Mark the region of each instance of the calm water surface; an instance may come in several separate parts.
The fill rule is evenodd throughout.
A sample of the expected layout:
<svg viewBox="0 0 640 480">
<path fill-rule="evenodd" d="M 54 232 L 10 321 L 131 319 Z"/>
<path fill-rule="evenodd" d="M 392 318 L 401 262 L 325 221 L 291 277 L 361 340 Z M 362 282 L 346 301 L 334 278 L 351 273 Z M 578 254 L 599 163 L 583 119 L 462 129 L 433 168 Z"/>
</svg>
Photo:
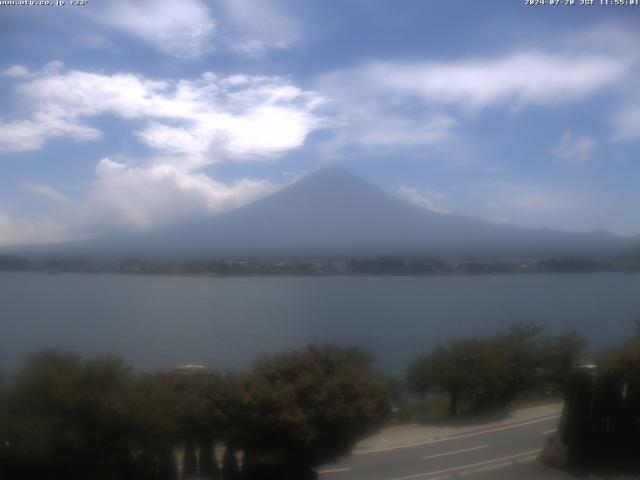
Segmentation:
<svg viewBox="0 0 640 480">
<path fill-rule="evenodd" d="M 634 331 L 633 319 L 640 316 L 640 275 L 605 274 L 583 275 L 511 275 L 467 277 L 285 277 L 213 278 L 209 277 L 15 273 L 0 273 L 0 370 L 16 370 L 25 354 L 45 348 L 69 349 L 86 354 L 119 354 L 139 369 L 167 368 L 179 363 L 203 363 L 225 370 L 245 369 L 260 354 L 302 346 L 310 342 L 329 342 L 366 347 L 376 355 L 379 365 L 386 373 L 401 374 L 411 360 L 443 340 L 493 333 L 510 322 L 522 320 L 545 322 L 552 333 L 574 328 L 589 339 L 591 348 L 602 348 L 623 340 Z"/>
</svg>

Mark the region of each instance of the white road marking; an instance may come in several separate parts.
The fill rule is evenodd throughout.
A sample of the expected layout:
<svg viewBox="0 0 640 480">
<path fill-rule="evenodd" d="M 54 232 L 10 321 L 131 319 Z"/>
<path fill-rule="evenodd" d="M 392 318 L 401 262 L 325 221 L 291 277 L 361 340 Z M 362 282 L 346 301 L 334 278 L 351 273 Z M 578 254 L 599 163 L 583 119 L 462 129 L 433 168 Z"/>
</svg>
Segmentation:
<svg viewBox="0 0 640 480">
<path fill-rule="evenodd" d="M 536 459 L 538 455 L 528 456 L 530 457 L 519 458 L 514 462 L 503 462 L 487 466 L 483 466 L 478 468 L 473 469 L 464 471 L 456 475 L 460 476 L 466 476 L 483 472 L 495 470 L 513 465 L 515 463 L 520 464 L 532 461 Z M 432 478 L 428 480 L 436 480 L 432 476 Z"/>
<path fill-rule="evenodd" d="M 480 445 L 482 446 L 473 447 L 454 451 L 442 453 L 426 456 L 423 457 L 424 459 L 428 459 L 445 456 L 472 451 L 483 449 L 488 447 L 488 445 Z"/>
<path fill-rule="evenodd" d="M 452 467 L 445 469 L 422 473 L 399 477 L 395 477 L 387 480 L 408 480 L 413 479 L 450 472 L 467 469 L 478 466 L 491 464 L 524 456 L 538 453 L 543 449 L 536 449 L 507 456 L 489 460 L 456 467 Z M 509 462 L 502 464 L 505 466 L 509 466 Z"/>
<path fill-rule="evenodd" d="M 557 429 L 550 429 L 552 430 L 543 431 L 542 434 L 544 435 L 552 433 L 557 431 Z"/>
<path fill-rule="evenodd" d="M 437 439 L 396 446 L 373 449 L 354 452 L 353 455 L 363 455 L 376 453 L 396 450 L 400 449 L 433 444 L 481 435 L 488 433 L 510 429 L 546 421 L 559 418 L 562 416 L 560 415 L 555 415 L 516 424 L 513 424 L 472 433 L 456 435 L 440 439 Z"/>
<path fill-rule="evenodd" d="M 322 475 L 323 474 L 335 473 L 342 472 L 350 471 L 352 470 L 351 467 L 344 467 L 346 468 L 342 468 L 330 469 L 318 471 L 318 474 Z"/>
</svg>

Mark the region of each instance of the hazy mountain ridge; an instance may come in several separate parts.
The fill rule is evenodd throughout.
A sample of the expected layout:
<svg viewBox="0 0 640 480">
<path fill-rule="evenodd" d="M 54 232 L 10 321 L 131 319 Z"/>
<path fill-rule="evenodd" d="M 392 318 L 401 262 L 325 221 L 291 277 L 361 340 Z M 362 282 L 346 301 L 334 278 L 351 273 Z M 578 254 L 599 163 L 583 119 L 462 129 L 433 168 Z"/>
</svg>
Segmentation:
<svg viewBox="0 0 640 480">
<path fill-rule="evenodd" d="M 638 240 L 619 237 L 606 232 L 574 233 L 540 229 L 526 229 L 507 224 L 497 224 L 457 215 L 433 212 L 406 202 L 382 191 L 343 169 L 335 166 L 316 171 L 274 194 L 226 214 L 139 234 L 120 235 L 56 247 L 54 251 L 86 255 L 123 255 L 197 258 L 201 257 L 374 255 L 485 256 L 513 257 L 518 256 L 580 255 L 597 256 L 613 254 L 639 244 Z"/>
</svg>

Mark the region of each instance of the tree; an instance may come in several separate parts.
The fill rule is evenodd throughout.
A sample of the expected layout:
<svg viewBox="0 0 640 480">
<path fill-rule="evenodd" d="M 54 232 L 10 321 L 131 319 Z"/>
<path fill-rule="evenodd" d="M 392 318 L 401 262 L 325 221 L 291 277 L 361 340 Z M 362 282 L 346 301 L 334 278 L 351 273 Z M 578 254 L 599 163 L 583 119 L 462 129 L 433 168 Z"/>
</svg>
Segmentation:
<svg viewBox="0 0 640 480">
<path fill-rule="evenodd" d="M 490 407 L 499 407 L 528 392 L 543 392 L 547 395 L 563 390 L 571 370 L 581 356 L 585 341 L 574 332 L 556 336 L 542 336 L 544 326 L 528 323 L 516 323 L 503 332 L 489 338 L 454 341 L 438 347 L 430 354 L 414 361 L 408 368 L 406 379 L 409 390 L 423 396 L 434 389 L 445 390 L 450 400 L 450 414 L 454 416 L 464 412 L 471 413 Z"/>
<path fill-rule="evenodd" d="M 496 349 L 493 342 L 486 340 L 463 340 L 450 343 L 446 346 L 441 346 L 429 355 L 419 359 L 411 364 L 408 371 L 407 380 L 410 391 L 423 395 L 433 388 L 444 390 L 449 395 L 450 415 L 455 416 L 466 411 L 474 411 L 499 403 L 506 389 L 509 372 L 506 367 L 505 353 Z"/>
<path fill-rule="evenodd" d="M 553 394 L 562 393 L 565 389 L 571 373 L 578 363 L 582 356 L 586 344 L 586 340 L 574 331 L 543 339 L 540 348 L 541 364 L 539 376 L 539 382 L 545 394 Z"/>
<path fill-rule="evenodd" d="M 74 355 L 54 352 L 44 352 L 31 357 L 18 375 L 8 399 L 8 421 L 6 437 L 10 469 L 9 478 L 56 478 L 75 479 L 130 478 L 132 471 L 132 464 L 126 439 L 127 424 L 121 401 L 129 373 L 128 369 L 119 359 L 107 358 L 85 361 Z"/>
<path fill-rule="evenodd" d="M 239 435 L 231 427 L 237 421 L 237 406 L 241 401 L 234 380 L 212 372 L 202 375 L 165 374 L 161 375 L 133 375 L 119 359 L 108 358 L 85 360 L 75 355 L 55 352 L 44 352 L 29 358 L 9 390 L 0 390 L 0 426 L 2 478 L 64 478 L 68 480 L 81 479 L 147 479 L 174 480 L 178 479 L 174 449 L 179 443 L 186 446 L 184 471 L 212 479 L 220 477 L 213 450 L 216 438 Z M 195 448 L 200 448 L 200 455 L 196 459 Z"/>
<path fill-rule="evenodd" d="M 127 405 L 130 416 L 135 426 L 136 437 L 141 448 L 152 453 L 155 458 L 162 457 L 166 470 L 173 470 L 173 448 L 177 445 L 184 445 L 185 453 L 182 467 L 188 476 L 197 473 L 201 476 L 210 479 L 219 479 L 220 470 L 214 455 L 214 448 L 217 440 L 233 441 L 237 434 L 235 427 L 238 421 L 238 405 L 241 399 L 235 378 L 231 376 L 223 376 L 215 372 L 208 371 L 203 373 L 189 374 L 172 372 L 159 375 L 144 375 L 137 378 L 130 391 Z M 200 449 L 200 455 L 196 457 L 195 450 Z"/>
<path fill-rule="evenodd" d="M 181 396 L 161 377 L 156 375 L 142 374 L 131 379 L 129 387 L 125 393 L 125 410 L 131 426 L 130 432 L 132 448 L 141 453 L 139 470 L 148 477 L 157 477 L 162 480 L 177 480 L 178 474 L 173 450 L 181 431 L 180 419 L 182 412 Z"/>
<path fill-rule="evenodd" d="M 557 335 L 543 335 L 545 327 L 539 324 L 520 322 L 509 326 L 505 333 L 500 333 L 496 336 L 497 348 L 506 352 L 511 374 L 508 397 L 513 398 L 527 391 L 541 393 L 547 395 L 562 393 L 566 386 L 567 380 L 571 372 L 581 357 L 586 343 L 585 339 L 573 331 Z"/>
<path fill-rule="evenodd" d="M 534 380 L 539 374 L 541 336 L 545 326 L 533 323 L 518 322 L 507 327 L 506 332 L 500 332 L 494 337 L 495 348 L 500 349 L 505 355 L 504 359 L 510 366 L 510 376 L 508 380 L 510 393 L 512 395 L 531 386 Z"/>
<path fill-rule="evenodd" d="M 371 370 L 371 357 L 359 350 L 332 346 L 312 347 L 304 350 L 267 357 L 256 363 L 244 386 L 244 414 L 241 440 L 247 461 L 258 478 L 269 478 L 302 480 L 315 477 L 314 468 L 348 453 L 359 439 L 381 426 L 390 412 L 389 395 L 384 383 Z"/>
<path fill-rule="evenodd" d="M 637 321 L 638 332 L 633 338 L 620 346 L 609 350 L 599 355 L 597 362 L 603 375 L 614 377 L 623 383 L 636 385 L 640 386 L 640 320 Z"/>
<path fill-rule="evenodd" d="M 567 444 L 567 460 L 571 465 L 584 469 L 614 469 L 621 472 L 629 471 L 638 473 L 640 466 L 639 448 L 640 428 L 640 334 L 622 345 L 598 355 L 596 365 L 587 365 L 574 371 L 571 376 L 565 400 L 565 409 L 561 426 L 561 440 Z"/>
</svg>

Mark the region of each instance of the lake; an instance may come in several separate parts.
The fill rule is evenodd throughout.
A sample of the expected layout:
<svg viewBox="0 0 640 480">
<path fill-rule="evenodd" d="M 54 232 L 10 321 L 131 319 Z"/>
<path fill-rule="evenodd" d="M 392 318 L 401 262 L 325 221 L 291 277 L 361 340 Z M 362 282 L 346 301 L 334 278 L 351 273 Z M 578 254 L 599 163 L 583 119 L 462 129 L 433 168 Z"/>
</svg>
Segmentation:
<svg viewBox="0 0 640 480">
<path fill-rule="evenodd" d="M 401 376 L 410 361 L 442 341 L 457 338 L 492 334 L 509 323 L 520 320 L 544 322 L 552 333 L 575 329 L 589 340 L 591 350 L 607 347 L 628 338 L 634 331 L 633 320 L 640 315 L 640 275 L 606 274 L 574 275 L 520 275 L 417 277 L 370 276 L 306 277 L 236 277 L 232 278 L 90 274 L 0 273 L 0 370 L 15 371 L 26 353 L 48 348 L 72 350 L 85 354 L 119 354 L 136 368 L 150 370 L 169 368 L 180 363 L 203 363 L 218 369 L 235 371 L 249 367 L 258 355 L 304 346 L 310 342 L 327 342 L 365 347 L 375 354 L 381 371 Z"/>
</svg>

